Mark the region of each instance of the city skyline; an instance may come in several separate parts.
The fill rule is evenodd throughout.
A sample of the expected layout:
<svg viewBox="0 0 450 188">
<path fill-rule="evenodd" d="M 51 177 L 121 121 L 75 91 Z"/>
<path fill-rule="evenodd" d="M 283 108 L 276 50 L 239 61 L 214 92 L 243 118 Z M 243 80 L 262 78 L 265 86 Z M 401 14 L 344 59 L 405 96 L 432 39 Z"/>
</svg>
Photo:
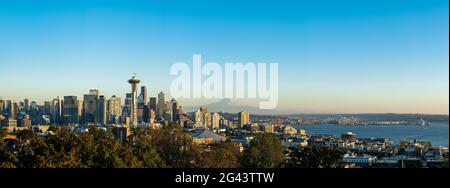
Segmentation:
<svg viewBox="0 0 450 188">
<path fill-rule="evenodd" d="M 300 173 L 309 169 L 449 168 L 449 0 L 190 0 L 186 1 L 144 0 L 0 0 L 0 170 L 5 170 L 5 183 L 22 183 L 8 177 L 19 177 L 35 184 L 63 185 L 68 182 L 92 182 L 122 184 L 127 187 L 136 180 L 173 185 L 273 185 L 306 177 L 316 184 L 337 174 L 305 173 L 317 177 L 308 178 Z M 367 178 L 357 175 L 357 179 L 368 179 L 384 184 L 386 179 L 401 179 L 395 182 L 435 182 L 441 179 L 437 174 L 428 179 L 416 173 L 417 178 L 410 175 L 367 173 Z M 73 172 L 63 169 L 112 169 L 112 173 Z M 29 177 L 20 170 L 34 168 Z M 128 169 L 129 173 L 117 172 L 113 169 Z M 55 171 L 42 173 L 39 169 Z M 134 174 L 132 169 L 143 169 Z M 143 173 L 145 169 L 156 172 Z"/>
<path fill-rule="evenodd" d="M 80 99 L 92 88 L 97 88 L 108 100 L 113 94 L 124 100 L 130 86 L 126 82 L 134 71 L 143 82 L 138 86 L 147 85 L 149 97 L 156 97 L 161 90 L 170 98 L 169 86 L 174 77 L 169 75 L 170 66 L 177 62 L 191 63 L 193 54 L 202 54 L 206 62 L 216 62 L 220 64 L 232 62 L 279 63 L 280 75 L 279 106 L 276 110 L 291 113 L 404 113 L 449 114 L 448 85 L 448 1 L 395 1 L 385 1 L 307 2 L 303 1 L 278 3 L 267 2 L 256 5 L 251 1 L 240 3 L 231 3 L 196 1 L 189 3 L 168 3 L 153 1 L 148 2 L 138 1 L 129 2 L 111 1 L 107 4 L 97 1 L 60 2 L 56 1 L 40 2 L 24 1 L 28 3 L 12 2 L 3 2 L 0 8 L 0 42 L 0 67 L 4 70 L 0 74 L 0 98 L 18 101 L 26 99 L 42 103 L 57 97 L 76 96 Z M 197 106 L 217 102 L 218 100 L 179 100 L 184 106 Z M 238 100 L 242 105 L 252 105 L 252 100 Z"/>
</svg>

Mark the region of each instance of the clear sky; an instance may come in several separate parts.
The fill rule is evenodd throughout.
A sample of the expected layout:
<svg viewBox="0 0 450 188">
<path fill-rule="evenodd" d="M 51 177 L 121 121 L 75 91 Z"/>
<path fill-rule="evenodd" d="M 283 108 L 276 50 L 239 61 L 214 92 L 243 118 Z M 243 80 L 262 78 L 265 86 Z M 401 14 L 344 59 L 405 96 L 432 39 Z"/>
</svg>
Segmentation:
<svg viewBox="0 0 450 188">
<path fill-rule="evenodd" d="M 176 62 L 192 63 L 192 54 L 202 54 L 204 63 L 211 61 L 219 63 L 242 62 L 279 63 L 279 110 L 304 113 L 360 113 L 367 112 L 432 113 L 449 114 L 449 8 L 448 0 L 366 0 L 244 1 L 231 0 L 221 1 L 154 1 L 44 0 L 40 1 L 0 0 L 0 98 L 22 100 L 26 98 L 40 102 L 51 99 L 56 96 L 73 95 L 81 96 L 91 88 L 98 88 L 102 94 L 123 96 L 130 90 L 126 81 L 135 71 L 149 89 L 150 95 L 154 96 L 161 90 L 169 94 L 169 85 L 175 77 L 169 75 L 169 67 Z"/>
</svg>

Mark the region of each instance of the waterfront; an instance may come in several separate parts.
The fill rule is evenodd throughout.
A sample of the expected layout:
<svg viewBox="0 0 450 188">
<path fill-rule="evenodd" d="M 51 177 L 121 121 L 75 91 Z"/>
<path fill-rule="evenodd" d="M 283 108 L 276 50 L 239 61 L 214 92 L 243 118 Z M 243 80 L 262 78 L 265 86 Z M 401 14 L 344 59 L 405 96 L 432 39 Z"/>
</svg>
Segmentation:
<svg viewBox="0 0 450 188">
<path fill-rule="evenodd" d="M 340 125 L 295 125 L 294 127 L 298 129 L 304 129 L 308 134 L 317 135 L 334 135 L 338 136 L 345 132 L 351 132 L 355 133 L 358 138 L 388 138 L 392 140 L 396 143 L 403 139 L 413 141 L 414 139 L 431 141 L 433 146 L 449 146 L 449 125 L 441 123 L 433 123 L 428 126 L 406 125 L 370 125 L 362 126 Z"/>
</svg>

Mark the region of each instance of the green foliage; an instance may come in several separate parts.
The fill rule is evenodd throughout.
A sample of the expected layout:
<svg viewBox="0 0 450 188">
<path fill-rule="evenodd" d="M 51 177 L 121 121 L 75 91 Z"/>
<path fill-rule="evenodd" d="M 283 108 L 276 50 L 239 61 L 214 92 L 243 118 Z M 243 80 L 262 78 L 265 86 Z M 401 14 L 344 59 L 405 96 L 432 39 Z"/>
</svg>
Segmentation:
<svg viewBox="0 0 450 188">
<path fill-rule="evenodd" d="M 237 150 L 238 145 L 230 142 L 225 142 L 220 144 L 216 147 L 210 151 L 203 152 L 201 158 L 200 164 L 202 168 L 235 168 L 239 167 L 239 158 L 240 156 Z"/>
<path fill-rule="evenodd" d="M 250 168 L 275 168 L 279 167 L 314 168 L 330 168 L 339 167 L 342 154 L 340 150 L 328 148 L 291 148 L 289 155 L 290 160 L 286 162 L 284 150 L 280 140 L 275 135 L 263 134 L 256 135 L 241 155 L 239 151 L 239 146 L 232 142 L 225 142 L 203 148 L 193 142 L 189 134 L 176 124 L 168 124 L 159 129 L 145 129 L 139 128 L 132 130 L 132 134 L 128 137 L 126 142 L 122 143 L 120 139 L 115 137 L 111 130 L 104 131 L 94 126 L 88 127 L 89 132 L 75 133 L 69 127 L 61 126 L 53 128 L 55 134 L 42 137 L 30 131 L 23 131 L 16 133 L 20 140 L 16 142 L 16 148 L 7 147 L 11 144 L 0 143 L 0 168 L 162 168 L 237 168 L 241 167 Z M 0 131 L 0 135 L 7 135 L 4 131 Z"/>
<path fill-rule="evenodd" d="M 141 161 L 141 166 L 148 168 L 152 168 L 165 167 L 165 161 L 164 161 L 160 158 L 156 148 L 152 145 L 153 132 L 149 130 L 141 129 L 136 129 L 134 133 L 130 138 L 130 143 L 127 144 L 131 144 L 133 148 L 131 152 L 136 156 L 139 161 Z"/>
<path fill-rule="evenodd" d="M 198 167 L 197 160 L 200 156 L 200 148 L 195 144 L 192 141 L 189 134 L 185 132 L 176 124 L 165 126 L 163 128 L 155 130 L 151 133 L 152 137 L 151 139 L 151 143 L 156 149 L 160 156 L 165 162 L 169 167 L 180 168 L 193 168 Z"/>
<path fill-rule="evenodd" d="M 302 147 L 298 148 L 292 148 L 289 156 L 292 159 L 288 161 L 287 167 L 296 168 L 335 168 L 340 167 L 341 159 L 343 153 L 341 150 L 328 147 Z"/>
<path fill-rule="evenodd" d="M 185 132 L 177 125 L 167 125 L 160 129 L 135 129 L 128 139 L 124 144 L 109 131 L 104 131 L 95 127 L 88 127 L 89 132 L 76 134 L 67 127 L 61 126 L 54 129 L 54 135 L 49 135 L 45 137 L 41 137 L 34 133 L 27 131 L 17 133 L 22 138 L 15 151 L 7 151 L 4 146 L 0 148 L 0 162 L 1 167 L 37 168 L 156 168 L 165 167 L 186 168 L 199 167 L 199 161 L 201 153 L 199 147 L 193 143 L 189 134 Z"/>
<path fill-rule="evenodd" d="M 280 140 L 277 139 L 274 135 L 264 134 L 258 134 L 250 143 L 249 148 L 245 150 L 242 160 L 242 166 L 250 168 L 275 168 L 280 167 L 284 161 L 285 156 L 283 147 Z"/>
</svg>

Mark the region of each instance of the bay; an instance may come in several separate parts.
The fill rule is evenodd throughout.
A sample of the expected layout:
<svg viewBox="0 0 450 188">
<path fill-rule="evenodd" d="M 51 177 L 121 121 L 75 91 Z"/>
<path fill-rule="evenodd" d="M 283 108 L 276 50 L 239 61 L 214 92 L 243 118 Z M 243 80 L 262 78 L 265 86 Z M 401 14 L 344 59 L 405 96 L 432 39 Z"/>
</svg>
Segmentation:
<svg viewBox="0 0 450 188">
<path fill-rule="evenodd" d="M 332 135 L 339 136 L 343 133 L 347 132 L 351 132 L 355 133 L 357 138 L 387 138 L 394 141 L 394 143 L 399 143 L 399 141 L 405 139 L 411 141 L 415 140 L 413 139 L 431 141 L 433 146 L 449 146 L 449 125 L 442 123 L 433 123 L 429 126 L 407 125 L 365 125 L 361 126 L 343 125 L 331 125 L 327 124 L 321 125 L 293 125 L 297 129 L 301 129 L 306 130 L 307 134 L 318 135 Z"/>
</svg>

